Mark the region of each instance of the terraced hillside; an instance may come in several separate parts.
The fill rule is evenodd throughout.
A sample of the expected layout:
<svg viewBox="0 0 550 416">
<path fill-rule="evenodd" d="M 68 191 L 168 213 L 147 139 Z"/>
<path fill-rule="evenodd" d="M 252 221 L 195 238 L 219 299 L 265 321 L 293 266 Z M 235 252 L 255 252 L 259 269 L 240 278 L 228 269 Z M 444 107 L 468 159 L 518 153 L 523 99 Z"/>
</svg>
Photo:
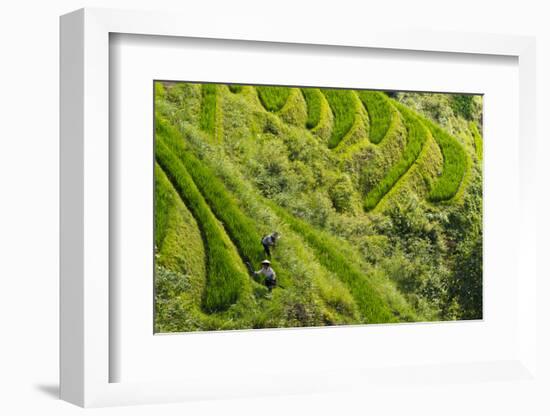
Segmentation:
<svg viewBox="0 0 550 416">
<path fill-rule="evenodd" d="M 377 91 L 157 82 L 155 86 L 155 215 L 156 271 L 155 328 L 157 332 L 359 324 L 481 318 L 482 180 L 481 97 L 439 94 L 387 93 Z M 275 229 L 283 236 L 271 256 L 272 267 L 277 273 L 278 286 L 270 294 L 260 278 L 249 273 L 247 263 L 257 270 L 265 255 L 260 240 Z"/>
</svg>

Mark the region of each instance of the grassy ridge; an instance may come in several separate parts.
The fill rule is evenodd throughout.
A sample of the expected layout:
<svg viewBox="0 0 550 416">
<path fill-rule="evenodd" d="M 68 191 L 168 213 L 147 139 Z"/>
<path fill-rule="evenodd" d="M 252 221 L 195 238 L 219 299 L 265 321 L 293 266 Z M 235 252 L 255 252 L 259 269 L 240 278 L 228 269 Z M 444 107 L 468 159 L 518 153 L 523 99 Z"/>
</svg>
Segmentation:
<svg viewBox="0 0 550 416">
<path fill-rule="evenodd" d="M 155 162 L 155 210 L 157 221 L 155 221 L 155 245 L 157 249 L 157 263 L 174 271 L 183 273 L 191 277 L 192 281 L 200 281 L 202 287 L 206 276 L 204 247 L 198 225 L 190 212 L 185 206 L 174 188 L 160 166 Z M 202 288 L 199 293 L 199 298 Z"/>
<path fill-rule="evenodd" d="M 189 151 L 185 149 L 181 135 L 174 132 L 166 141 L 170 148 L 184 165 L 211 209 L 216 216 L 223 224 L 226 231 L 235 245 L 243 261 L 250 262 L 253 266 L 257 266 L 259 262 L 266 257 L 260 242 L 262 237 L 256 223 L 243 213 L 234 197 L 228 192 L 224 184 L 199 160 Z M 286 269 L 282 268 L 278 270 L 278 278 L 283 285 L 291 282 Z M 276 260 L 272 259 L 273 265 L 277 266 Z"/>
<path fill-rule="evenodd" d="M 164 135 L 157 130 L 156 157 L 159 164 L 164 170 L 180 196 L 195 218 L 201 230 L 207 253 L 207 280 L 202 305 L 207 312 L 216 312 L 226 310 L 233 304 L 237 302 L 247 280 L 247 276 L 243 269 L 238 267 L 234 258 L 230 252 L 230 243 L 224 236 L 224 230 L 217 221 L 192 179 L 185 167 L 164 143 Z"/>
<path fill-rule="evenodd" d="M 423 122 L 429 129 L 432 135 L 440 147 L 443 157 L 444 162 L 442 174 L 436 180 L 427 198 L 433 202 L 438 202 L 448 200 L 455 196 L 459 189 L 467 169 L 468 162 L 466 152 L 460 143 L 443 129 L 435 124 L 428 120 L 423 120 Z"/>
<path fill-rule="evenodd" d="M 260 100 L 265 109 L 271 112 L 277 112 L 283 107 L 287 100 L 289 96 L 291 89 L 288 87 L 266 86 L 255 86 Z"/>
<path fill-rule="evenodd" d="M 244 218 L 249 218 L 257 225 L 282 231 L 284 235 L 283 243 L 275 250 L 272 261 L 282 287 L 291 291 L 297 291 L 302 296 L 307 296 L 300 287 L 295 287 L 296 282 L 302 285 L 308 281 L 314 282 L 321 299 L 331 311 L 322 308 L 325 317 L 330 316 L 328 322 L 346 322 L 350 317 L 355 315 L 357 310 L 354 300 L 346 286 L 317 261 L 316 254 L 303 240 L 301 235 L 290 229 L 286 223 L 271 208 L 267 199 L 260 197 L 255 189 L 245 184 L 246 180 L 234 172 L 232 164 L 226 160 L 220 161 L 206 151 L 204 159 L 196 160 L 197 168 L 202 170 L 201 176 L 206 178 L 206 183 L 213 184 L 221 191 L 217 194 L 224 198 L 225 207 L 237 202 Z M 188 140 L 189 146 L 199 143 L 198 135 L 194 129 L 184 127 L 184 137 Z M 293 295 L 286 293 L 279 301 Z M 255 246 L 252 240 L 252 249 L 256 249 L 260 245 Z M 278 302 L 276 296 L 271 302 Z M 204 168 L 213 164 L 215 167 Z M 226 230 L 231 230 L 227 225 Z M 220 186 L 226 189 L 220 190 Z"/>
<path fill-rule="evenodd" d="M 322 98 L 320 90 L 315 88 L 302 88 L 301 90 L 307 104 L 308 117 L 306 122 L 306 126 L 308 129 L 312 129 L 316 127 L 319 123 L 321 115 L 321 100 Z"/>
<path fill-rule="evenodd" d="M 369 138 L 370 142 L 377 144 L 380 143 L 385 136 L 391 124 L 395 111 L 389 101 L 383 93 L 375 91 L 358 91 L 358 95 L 369 115 L 370 123 L 370 133 Z"/>
<path fill-rule="evenodd" d="M 400 160 L 392 166 L 384 178 L 367 194 L 364 204 L 364 208 L 368 211 L 374 208 L 380 201 L 391 189 L 401 177 L 402 175 L 406 173 L 418 157 L 427 138 L 429 133 L 427 129 L 413 112 L 406 107 L 396 102 L 395 103 L 403 118 L 407 128 L 408 136 L 407 143 Z"/>
<path fill-rule="evenodd" d="M 201 91 L 202 95 L 202 99 L 200 121 L 200 128 L 204 131 L 210 134 L 213 134 L 215 130 L 216 118 L 217 94 L 217 86 L 214 84 L 202 84 Z"/>
<path fill-rule="evenodd" d="M 356 116 L 356 102 L 353 91 L 348 90 L 328 89 L 323 89 L 322 91 L 328 102 L 334 117 L 332 132 L 328 144 L 328 148 L 335 148 L 353 126 Z"/>
<path fill-rule="evenodd" d="M 287 211 L 270 201 L 266 201 L 270 206 L 296 233 L 300 234 L 313 250 L 321 265 L 338 276 L 341 281 L 348 287 L 361 313 L 368 323 L 384 323 L 397 321 L 389 305 L 385 303 L 380 295 L 368 278 L 352 260 L 342 253 L 339 241 L 328 234 L 314 228 L 305 222 L 291 215 Z"/>
</svg>

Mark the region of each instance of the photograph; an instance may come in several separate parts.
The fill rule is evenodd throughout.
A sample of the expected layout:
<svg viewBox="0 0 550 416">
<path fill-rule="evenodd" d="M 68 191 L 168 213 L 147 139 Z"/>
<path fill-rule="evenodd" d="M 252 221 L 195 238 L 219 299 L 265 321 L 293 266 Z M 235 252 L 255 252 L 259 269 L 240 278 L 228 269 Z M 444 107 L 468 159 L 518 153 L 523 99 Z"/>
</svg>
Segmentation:
<svg viewBox="0 0 550 416">
<path fill-rule="evenodd" d="M 154 333 L 240 330 L 476 320 L 483 320 L 483 96 L 479 94 L 371 89 L 220 83 L 191 81 L 157 80 L 153 81 L 154 114 Z"/>
</svg>

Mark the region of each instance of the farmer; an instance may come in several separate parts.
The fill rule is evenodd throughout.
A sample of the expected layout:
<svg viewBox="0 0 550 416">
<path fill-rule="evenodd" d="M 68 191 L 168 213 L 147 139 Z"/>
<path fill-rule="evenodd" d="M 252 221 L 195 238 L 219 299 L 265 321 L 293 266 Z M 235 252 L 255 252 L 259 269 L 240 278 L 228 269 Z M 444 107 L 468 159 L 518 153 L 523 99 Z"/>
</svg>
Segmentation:
<svg viewBox="0 0 550 416">
<path fill-rule="evenodd" d="M 276 274 L 270 266 L 271 262 L 267 259 L 261 262 L 262 267 L 259 271 L 255 271 L 254 274 L 256 276 L 260 276 L 260 275 L 265 277 L 265 284 L 270 293 L 276 285 Z"/>
<path fill-rule="evenodd" d="M 275 231 L 275 232 L 272 233 L 267 235 L 262 238 L 261 242 L 264 248 L 265 253 L 268 258 L 271 258 L 271 254 L 270 249 L 271 247 L 275 248 L 277 242 L 280 237 L 279 233 Z"/>
</svg>

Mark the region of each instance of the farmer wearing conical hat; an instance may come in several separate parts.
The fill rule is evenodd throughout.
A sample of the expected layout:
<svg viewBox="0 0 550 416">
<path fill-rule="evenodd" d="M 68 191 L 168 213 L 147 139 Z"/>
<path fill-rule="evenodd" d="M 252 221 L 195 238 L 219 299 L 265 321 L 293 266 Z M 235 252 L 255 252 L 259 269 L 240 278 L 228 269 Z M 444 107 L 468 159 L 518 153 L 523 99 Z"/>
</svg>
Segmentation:
<svg viewBox="0 0 550 416">
<path fill-rule="evenodd" d="M 254 277 L 263 277 L 265 286 L 268 288 L 269 292 L 271 292 L 273 288 L 277 285 L 276 274 L 274 270 L 270 266 L 271 262 L 266 259 L 261 262 L 262 266 L 260 270 L 254 271 L 249 263 L 246 263 L 251 273 Z"/>
</svg>

